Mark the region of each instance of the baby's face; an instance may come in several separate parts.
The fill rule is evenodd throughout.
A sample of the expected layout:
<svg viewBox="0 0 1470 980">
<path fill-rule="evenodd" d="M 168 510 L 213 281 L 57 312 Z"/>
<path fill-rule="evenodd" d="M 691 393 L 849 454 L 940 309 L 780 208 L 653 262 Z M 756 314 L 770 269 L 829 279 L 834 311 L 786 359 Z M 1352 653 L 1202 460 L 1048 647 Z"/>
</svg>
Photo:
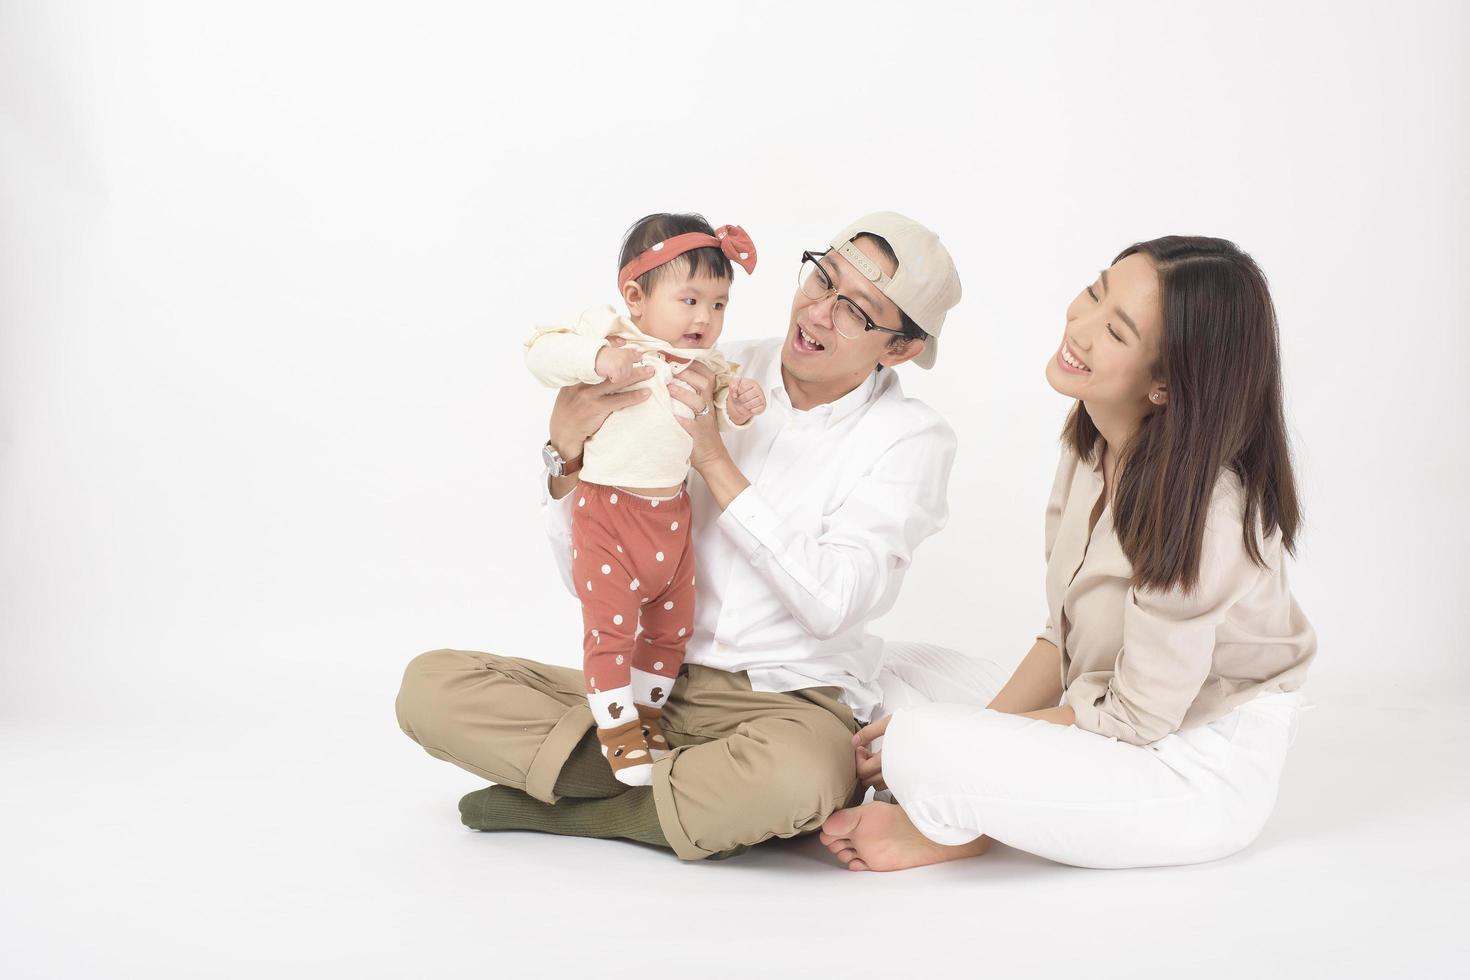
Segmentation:
<svg viewBox="0 0 1470 980">
<path fill-rule="evenodd" d="M 655 283 L 651 292 L 633 313 L 635 322 L 643 332 L 680 348 L 712 348 L 720 336 L 731 283 L 730 278 L 692 277 L 683 274 L 665 278 Z"/>
</svg>

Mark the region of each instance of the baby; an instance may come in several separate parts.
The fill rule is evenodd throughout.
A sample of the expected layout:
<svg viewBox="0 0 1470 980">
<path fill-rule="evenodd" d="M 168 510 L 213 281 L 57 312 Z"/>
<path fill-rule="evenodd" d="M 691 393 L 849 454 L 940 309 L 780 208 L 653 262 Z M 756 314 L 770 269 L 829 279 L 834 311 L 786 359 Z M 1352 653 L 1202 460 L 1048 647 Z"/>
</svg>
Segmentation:
<svg viewBox="0 0 1470 980">
<path fill-rule="evenodd" d="M 528 367 L 543 384 L 553 387 L 607 381 L 620 385 L 640 365 L 654 369 L 653 377 L 633 387 L 648 387 L 651 397 L 613 413 L 584 445 L 572 519 L 572 572 L 584 619 L 584 680 L 599 739 L 616 778 L 627 785 L 650 785 L 653 762 L 669 752 L 660 724 L 663 706 L 678 674 L 693 623 L 695 571 L 690 535 L 690 504 L 684 486 L 694 440 L 676 418 L 697 414 L 667 391 L 691 362 L 701 363 L 714 374 L 713 403 L 698 414 L 715 410 L 721 427 L 743 427 L 765 408 L 764 394 L 757 383 L 737 376 L 739 368 L 713 349 L 721 333 L 735 262 L 750 273 L 756 265 L 756 248 L 741 228 L 727 225 L 716 230 L 695 214 L 654 214 L 639 220 L 624 237 L 618 282 L 627 317 L 606 306 L 585 312 L 573 327 L 540 328 L 525 342 Z M 564 473 L 578 469 L 576 460 L 565 463 Z"/>
</svg>

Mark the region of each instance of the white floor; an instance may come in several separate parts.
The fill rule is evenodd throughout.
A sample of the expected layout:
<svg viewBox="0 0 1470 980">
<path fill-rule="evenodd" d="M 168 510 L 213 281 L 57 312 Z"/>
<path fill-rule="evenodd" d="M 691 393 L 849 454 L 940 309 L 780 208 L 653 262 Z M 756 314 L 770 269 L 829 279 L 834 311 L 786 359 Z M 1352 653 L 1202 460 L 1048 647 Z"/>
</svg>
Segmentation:
<svg viewBox="0 0 1470 980">
<path fill-rule="evenodd" d="M 1104 873 L 1060 867 L 1000 846 L 978 861 L 888 875 L 840 871 L 814 840 L 776 843 L 731 861 L 684 866 L 665 852 L 632 844 L 469 832 L 457 824 L 456 798 L 479 782 L 427 756 L 395 730 L 389 711 L 331 718 L 290 707 L 255 719 L 135 720 L 125 727 L 30 724 L 0 729 L 0 974 L 8 977 L 433 976 L 468 970 L 483 976 L 647 976 L 660 956 L 711 977 L 867 974 L 998 976 L 1444 976 L 1467 975 L 1470 751 L 1463 710 L 1445 704 L 1409 708 L 1336 700 L 1308 714 L 1288 767 L 1276 815 L 1259 842 L 1235 859 L 1193 868 Z"/>
</svg>

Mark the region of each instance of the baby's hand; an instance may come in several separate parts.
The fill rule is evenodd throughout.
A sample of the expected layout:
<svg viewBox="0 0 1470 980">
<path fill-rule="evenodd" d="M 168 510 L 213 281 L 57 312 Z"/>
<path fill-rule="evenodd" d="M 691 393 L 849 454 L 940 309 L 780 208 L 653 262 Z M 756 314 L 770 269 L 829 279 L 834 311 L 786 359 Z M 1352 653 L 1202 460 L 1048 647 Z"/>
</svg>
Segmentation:
<svg viewBox="0 0 1470 980">
<path fill-rule="evenodd" d="M 759 384 L 749 378 L 737 377 L 731 381 L 727 401 L 727 410 L 731 423 L 737 426 L 742 425 L 753 417 L 762 413 L 766 406 L 764 394 Z"/>
<path fill-rule="evenodd" d="M 597 374 L 615 387 L 621 386 L 631 380 L 634 371 L 642 357 L 641 353 L 634 349 L 620 346 L 606 346 L 599 351 L 596 358 L 595 369 Z"/>
</svg>

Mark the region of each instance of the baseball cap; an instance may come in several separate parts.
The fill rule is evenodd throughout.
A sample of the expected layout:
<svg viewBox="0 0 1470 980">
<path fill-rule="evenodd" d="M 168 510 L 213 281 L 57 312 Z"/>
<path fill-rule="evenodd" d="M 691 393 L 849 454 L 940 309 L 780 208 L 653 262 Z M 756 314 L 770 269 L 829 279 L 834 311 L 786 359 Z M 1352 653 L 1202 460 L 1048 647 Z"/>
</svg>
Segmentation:
<svg viewBox="0 0 1470 980">
<path fill-rule="evenodd" d="M 846 259 L 929 335 L 924 351 L 912 361 L 921 368 L 930 369 L 936 361 L 939 337 L 947 312 L 961 299 L 961 284 L 951 256 L 936 234 L 920 223 L 896 212 L 882 211 L 867 215 L 850 224 L 831 240 L 831 248 Z M 877 235 L 886 240 L 897 256 L 897 270 L 892 277 L 885 275 L 880 267 L 850 242 L 861 234 Z"/>
</svg>

